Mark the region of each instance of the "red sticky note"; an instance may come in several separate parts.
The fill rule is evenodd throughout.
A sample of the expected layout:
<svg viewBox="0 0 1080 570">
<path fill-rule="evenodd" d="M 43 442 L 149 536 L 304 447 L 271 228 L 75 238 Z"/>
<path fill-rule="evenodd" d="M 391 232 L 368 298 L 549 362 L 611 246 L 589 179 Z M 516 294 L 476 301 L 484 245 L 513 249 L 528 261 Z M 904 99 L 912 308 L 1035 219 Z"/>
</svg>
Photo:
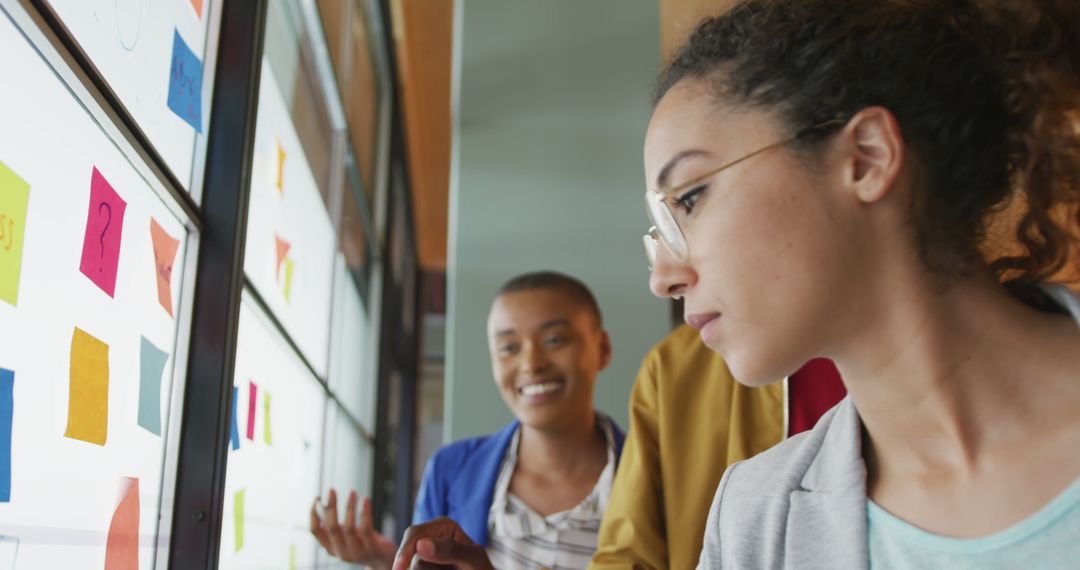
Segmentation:
<svg viewBox="0 0 1080 570">
<path fill-rule="evenodd" d="M 139 494 L 137 478 L 125 478 L 123 485 L 122 499 L 114 512 L 109 528 L 106 545 L 105 570 L 138 570 L 139 566 L 138 554 L 139 540 Z"/>
<path fill-rule="evenodd" d="M 89 208 L 80 267 L 80 271 L 101 288 L 110 298 L 114 296 L 121 242 L 121 237 L 126 203 L 95 167 L 92 171 Z"/>
<path fill-rule="evenodd" d="M 257 395 L 257 386 L 249 380 L 249 398 L 248 405 L 247 428 L 246 436 L 249 440 L 254 441 L 255 431 L 255 419 Z"/>
<path fill-rule="evenodd" d="M 161 306 L 167 311 L 169 315 L 173 317 L 171 279 L 174 261 L 179 244 L 179 240 L 171 237 L 152 217 L 150 229 L 155 260 L 158 298 Z"/>
<path fill-rule="evenodd" d="M 286 258 L 291 246 L 288 242 L 275 235 L 276 249 L 276 257 L 275 276 L 280 283 L 280 277 L 282 265 Z"/>
</svg>

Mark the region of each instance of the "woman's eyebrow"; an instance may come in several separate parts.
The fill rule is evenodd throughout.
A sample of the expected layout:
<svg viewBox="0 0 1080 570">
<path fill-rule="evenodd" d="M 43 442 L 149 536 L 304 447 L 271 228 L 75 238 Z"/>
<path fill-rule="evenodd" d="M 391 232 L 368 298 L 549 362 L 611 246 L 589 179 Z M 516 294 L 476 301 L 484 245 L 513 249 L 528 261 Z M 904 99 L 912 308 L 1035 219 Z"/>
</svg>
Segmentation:
<svg viewBox="0 0 1080 570">
<path fill-rule="evenodd" d="M 678 153 L 671 158 L 661 169 L 658 174 L 655 189 L 665 188 L 667 184 L 672 170 L 681 162 L 686 159 L 693 157 L 702 157 L 712 155 L 708 151 L 697 149 L 689 149 Z"/>
</svg>

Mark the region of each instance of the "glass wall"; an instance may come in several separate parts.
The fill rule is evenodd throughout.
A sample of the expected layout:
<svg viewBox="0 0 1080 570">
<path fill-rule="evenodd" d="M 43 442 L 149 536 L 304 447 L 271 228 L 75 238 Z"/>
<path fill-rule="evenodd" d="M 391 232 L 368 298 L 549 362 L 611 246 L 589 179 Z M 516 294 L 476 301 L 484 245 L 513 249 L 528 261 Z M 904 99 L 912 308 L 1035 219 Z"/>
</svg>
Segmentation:
<svg viewBox="0 0 1080 570">
<path fill-rule="evenodd" d="M 172 414 L 185 371 L 186 330 L 191 317 L 190 288 L 197 225 L 127 140 L 106 127 L 106 117 L 42 33 L 17 6 L 4 4 L 0 16 L 0 74 L 19 87 L 0 91 L 0 283 L 0 568 L 53 568 L 152 567 L 156 553 L 159 515 L 171 499 L 166 487 L 166 446 L 176 432 Z M 157 141 L 166 148 L 191 144 L 190 133 L 159 131 Z M 72 24 L 91 36 L 87 23 L 73 16 Z M 150 88 L 129 77 L 132 91 Z"/>
<path fill-rule="evenodd" d="M 208 185 L 215 133 L 245 123 L 214 120 L 215 82 L 228 11 L 217 0 L 42 0 L 0 0 L 0 73 L 18 89 L 0 89 L 0 318 L 0 568 L 167 568 L 177 529 L 204 526 L 212 536 L 209 565 L 224 568 L 332 567 L 307 531 L 311 502 L 330 487 L 371 495 L 377 399 L 379 305 L 369 292 L 381 273 L 381 240 L 374 230 L 387 142 L 388 79 L 378 5 L 374 0 L 264 0 L 250 15 L 266 14 L 258 64 L 257 119 L 240 134 L 252 147 L 229 152 L 250 167 L 243 189 Z M 242 281 L 240 295 L 228 303 L 233 320 L 210 315 L 198 304 L 203 294 L 199 269 L 211 234 L 233 228 L 244 252 L 230 268 Z M 224 464 L 223 478 L 194 496 L 194 511 L 181 510 L 177 496 L 184 465 Z M 189 377 L 200 343 L 228 349 L 221 378 Z M 180 437 L 194 416 L 227 427 L 212 446 L 184 448 Z M 222 194 L 247 198 L 224 226 L 216 209 Z M 191 333 L 207 316 L 226 324 L 205 338 Z M 192 400 L 186 390 L 193 386 L 220 399 Z M 345 19 L 327 18 L 332 9 Z"/>
</svg>

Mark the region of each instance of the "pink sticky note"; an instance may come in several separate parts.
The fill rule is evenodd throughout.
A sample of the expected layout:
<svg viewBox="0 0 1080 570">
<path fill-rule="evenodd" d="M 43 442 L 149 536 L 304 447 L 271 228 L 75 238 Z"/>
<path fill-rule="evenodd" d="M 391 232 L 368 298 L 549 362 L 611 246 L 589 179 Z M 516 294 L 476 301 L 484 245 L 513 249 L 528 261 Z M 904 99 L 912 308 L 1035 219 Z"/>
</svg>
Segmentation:
<svg viewBox="0 0 1080 570">
<path fill-rule="evenodd" d="M 257 394 L 257 387 L 255 383 L 249 380 L 249 396 L 248 405 L 247 428 L 246 435 L 247 439 L 254 441 L 255 431 L 255 421 Z"/>
<path fill-rule="evenodd" d="M 180 240 L 171 237 L 166 232 L 152 217 L 150 230 L 154 254 L 158 297 L 160 305 L 167 311 L 169 315 L 173 317 L 171 279 L 173 265 Z"/>
<path fill-rule="evenodd" d="M 137 478 L 125 478 L 123 484 L 122 499 L 114 512 L 109 528 L 106 545 L 105 570 L 138 570 L 139 566 L 138 554 L 139 546 L 139 491 Z"/>
<path fill-rule="evenodd" d="M 91 179 L 89 208 L 81 260 L 80 271 L 101 288 L 109 297 L 114 297 L 121 241 L 124 214 L 126 209 L 126 203 L 94 166 Z"/>
</svg>

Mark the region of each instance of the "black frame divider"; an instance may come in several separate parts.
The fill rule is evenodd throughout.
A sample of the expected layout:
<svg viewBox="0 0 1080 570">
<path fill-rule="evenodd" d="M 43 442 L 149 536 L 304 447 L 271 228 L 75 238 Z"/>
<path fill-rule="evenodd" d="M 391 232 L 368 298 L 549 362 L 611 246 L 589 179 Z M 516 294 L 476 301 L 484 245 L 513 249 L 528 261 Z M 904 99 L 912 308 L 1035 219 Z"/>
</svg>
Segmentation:
<svg viewBox="0 0 1080 570">
<path fill-rule="evenodd" d="M 244 283 L 243 260 L 265 25 L 267 0 L 230 0 L 223 3 L 218 62 L 213 91 L 202 202 L 203 226 L 195 287 L 187 382 L 185 391 L 168 567 L 178 569 L 218 567 L 232 387 L 241 295 Z M 211 461 L 193 461 L 198 457 L 210 457 Z"/>
</svg>

